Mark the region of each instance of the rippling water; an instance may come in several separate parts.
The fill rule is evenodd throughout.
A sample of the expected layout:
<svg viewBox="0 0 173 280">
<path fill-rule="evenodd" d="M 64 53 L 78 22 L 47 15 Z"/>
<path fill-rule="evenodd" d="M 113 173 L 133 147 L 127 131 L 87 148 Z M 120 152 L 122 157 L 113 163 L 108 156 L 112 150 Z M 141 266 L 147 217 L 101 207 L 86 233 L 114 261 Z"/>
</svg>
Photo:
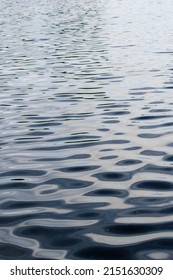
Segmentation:
<svg viewBox="0 0 173 280">
<path fill-rule="evenodd" d="M 173 27 L 172 11 L 173 5 L 171 0 L 150 0 L 142 1 L 122 0 L 30 0 L 1 0 L 0 5 L 0 158 L 1 165 L 0 174 L 0 259 L 173 259 L 173 93 Z"/>
</svg>

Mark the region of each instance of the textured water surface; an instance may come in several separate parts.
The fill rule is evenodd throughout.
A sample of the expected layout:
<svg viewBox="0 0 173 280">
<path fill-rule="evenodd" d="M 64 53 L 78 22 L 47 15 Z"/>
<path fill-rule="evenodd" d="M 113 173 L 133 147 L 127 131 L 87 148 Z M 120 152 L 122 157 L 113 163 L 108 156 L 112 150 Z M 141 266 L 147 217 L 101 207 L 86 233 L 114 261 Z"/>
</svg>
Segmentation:
<svg viewBox="0 0 173 280">
<path fill-rule="evenodd" d="M 152 0 L 141 1 L 123 0 L 46 0 L 1 0 L 0 5 L 0 174 L 0 259 L 173 259 L 173 77 L 173 26 L 172 11 L 173 5 L 171 0 L 158 1 Z"/>
</svg>

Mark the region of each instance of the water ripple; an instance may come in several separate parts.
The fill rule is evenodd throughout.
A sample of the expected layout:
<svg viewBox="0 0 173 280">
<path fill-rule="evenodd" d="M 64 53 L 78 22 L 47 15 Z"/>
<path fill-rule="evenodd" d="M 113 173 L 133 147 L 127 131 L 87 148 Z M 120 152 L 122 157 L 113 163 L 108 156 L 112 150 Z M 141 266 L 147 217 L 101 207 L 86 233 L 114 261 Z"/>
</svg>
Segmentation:
<svg viewBox="0 0 173 280">
<path fill-rule="evenodd" d="M 0 164 L 0 259 L 161 259 L 173 259 L 173 179 L 173 154 L 172 129 L 173 123 L 172 98 L 173 82 L 172 51 L 173 40 L 171 36 L 172 16 L 172 1 L 162 1 L 146 0 L 145 3 L 130 1 L 99 0 L 93 1 L 21 0 L 22 1 L 2 0 L 0 4 L 0 77 L 1 81 L 0 106 Z"/>
</svg>

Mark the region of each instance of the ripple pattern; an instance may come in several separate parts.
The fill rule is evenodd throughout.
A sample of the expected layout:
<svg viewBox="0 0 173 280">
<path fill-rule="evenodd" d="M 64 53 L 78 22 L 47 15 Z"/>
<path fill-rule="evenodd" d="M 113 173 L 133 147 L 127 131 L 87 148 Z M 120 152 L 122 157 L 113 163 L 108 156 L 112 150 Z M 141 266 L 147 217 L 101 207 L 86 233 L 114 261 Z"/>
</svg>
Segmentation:
<svg viewBox="0 0 173 280">
<path fill-rule="evenodd" d="M 0 99 L 0 160 L 1 164 L 0 175 L 0 259 L 173 259 L 173 140 L 173 113 L 172 109 L 173 101 L 173 35 L 172 4 L 172 0 L 160 1 L 148 0 L 135 2 L 131 0 L 113 1 L 99 0 L 93 1 L 23 0 L 19 1 L 3 0 L 0 3 L 0 78 L 1 82 Z"/>
</svg>

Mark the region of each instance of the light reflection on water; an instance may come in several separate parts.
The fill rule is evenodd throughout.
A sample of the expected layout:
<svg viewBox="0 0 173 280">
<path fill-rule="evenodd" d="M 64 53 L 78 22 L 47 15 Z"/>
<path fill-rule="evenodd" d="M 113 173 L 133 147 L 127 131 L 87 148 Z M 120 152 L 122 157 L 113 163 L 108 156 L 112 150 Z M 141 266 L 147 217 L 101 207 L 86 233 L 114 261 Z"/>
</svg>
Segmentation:
<svg viewBox="0 0 173 280">
<path fill-rule="evenodd" d="M 113 1 L 98 0 L 93 2 L 85 0 L 61 1 L 55 0 L 21 1 L 3 0 L 0 4 L 0 78 L 1 82 L 0 103 L 0 160 L 1 164 L 0 179 L 0 259 L 173 259 L 172 251 L 173 247 L 172 201 L 173 197 L 173 146 L 172 137 L 173 115 L 172 111 L 173 69 L 172 62 L 173 48 L 171 0 L 157 2 L 153 0 L 135 3 L 131 0 Z"/>
</svg>

